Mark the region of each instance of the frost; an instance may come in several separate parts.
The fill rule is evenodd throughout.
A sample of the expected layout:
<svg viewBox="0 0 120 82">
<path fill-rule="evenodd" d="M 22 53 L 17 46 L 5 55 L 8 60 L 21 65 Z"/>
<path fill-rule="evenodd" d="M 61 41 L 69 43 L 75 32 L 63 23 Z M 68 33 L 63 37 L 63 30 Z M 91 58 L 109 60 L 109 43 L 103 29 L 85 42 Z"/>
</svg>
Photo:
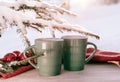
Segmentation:
<svg viewBox="0 0 120 82">
<path fill-rule="evenodd" d="M 0 1 L 0 31 L 1 31 L 0 33 L 2 33 L 6 30 L 8 26 L 7 24 L 10 24 L 12 26 L 16 25 L 17 27 L 17 33 L 18 31 L 21 35 L 23 39 L 27 45 L 28 46 L 30 46 L 30 42 L 27 37 L 27 30 L 26 30 L 28 27 L 36 30 L 41 33 L 44 29 L 41 28 L 49 28 L 54 38 L 55 36 L 54 32 L 57 28 L 57 30 L 63 33 L 65 32 L 63 31 L 72 31 L 80 33 L 88 36 L 92 36 L 98 38 L 99 38 L 99 36 L 86 30 L 85 28 L 80 26 L 81 25 L 73 25 L 68 22 L 64 18 L 64 20 L 60 18 L 61 17 L 57 15 L 63 15 L 65 13 L 71 16 L 77 16 L 76 14 L 70 11 L 65 9 L 58 6 L 52 5 L 46 2 L 42 2 L 29 0 L 18 0 L 20 1 L 10 2 L 6 2 Z M 27 14 L 31 13 L 36 13 L 32 16 L 31 17 Z"/>
</svg>

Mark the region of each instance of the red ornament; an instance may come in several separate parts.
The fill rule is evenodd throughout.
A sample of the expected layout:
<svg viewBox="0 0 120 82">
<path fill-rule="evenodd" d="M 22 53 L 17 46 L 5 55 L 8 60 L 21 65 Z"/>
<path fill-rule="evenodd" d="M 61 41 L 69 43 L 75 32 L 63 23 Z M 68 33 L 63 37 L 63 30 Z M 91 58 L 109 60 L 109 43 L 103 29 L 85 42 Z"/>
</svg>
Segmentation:
<svg viewBox="0 0 120 82">
<path fill-rule="evenodd" d="M 18 56 L 22 53 L 21 52 L 16 50 L 17 51 L 13 51 L 13 53 L 14 53 L 16 57 L 20 57 Z"/>
<path fill-rule="evenodd" d="M 19 60 L 24 60 L 25 58 L 22 52 L 19 56 Z"/>
<path fill-rule="evenodd" d="M 25 55 L 24 57 L 23 53 L 21 53 L 18 58 L 20 59 L 18 60 L 24 60 L 25 59 Z M 30 53 L 28 52 L 26 52 L 27 59 L 29 57 L 31 57 Z"/>
<path fill-rule="evenodd" d="M 7 53 L 4 57 L 4 61 L 8 62 L 16 60 L 17 57 L 13 54 L 15 53 Z"/>
</svg>

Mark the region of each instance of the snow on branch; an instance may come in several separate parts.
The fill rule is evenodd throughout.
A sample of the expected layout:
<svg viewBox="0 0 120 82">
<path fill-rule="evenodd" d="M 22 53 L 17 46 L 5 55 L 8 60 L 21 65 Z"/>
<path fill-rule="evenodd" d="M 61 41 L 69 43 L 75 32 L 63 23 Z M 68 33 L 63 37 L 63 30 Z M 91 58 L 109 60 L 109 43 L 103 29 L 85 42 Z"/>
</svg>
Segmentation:
<svg viewBox="0 0 120 82">
<path fill-rule="evenodd" d="M 27 44 L 28 40 L 27 42 L 26 40 L 27 36 L 26 38 L 27 30 L 26 32 L 26 27 L 31 27 L 36 30 L 40 32 L 42 32 L 40 28 L 43 28 L 47 26 L 48 22 L 48 21 L 40 19 L 36 19 L 28 17 L 28 16 L 21 12 L 16 12 L 16 11 L 6 7 L 2 6 L 0 6 L 0 12 L 1 10 L 0 17 L 0 33 L 3 33 L 7 28 L 8 27 L 7 24 L 8 22 L 12 27 L 12 25 L 16 25 L 18 27 L 17 30 L 19 32 L 20 32 L 22 37 L 24 41 L 26 41 Z"/>
<path fill-rule="evenodd" d="M 38 32 L 42 32 L 43 29 L 41 29 L 47 27 L 54 30 L 51 31 L 54 31 L 56 29 L 60 31 L 61 32 L 68 31 L 72 31 L 80 33 L 88 36 L 92 36 L 97 38 L 98 40 L 99 38 L 99 36 L 86 30 L 85 31 L 83 27 L 82 27 L 69 24 L 66 20 L 62 20 L 58 15 L 58 14 L 62 14 L 61 15 L 65 13 L 69 15 L 76 16 L 76 14 L 72 13 L 72 12 L 60 7 L 46 3 L 41 1 L 40 2 L 38 1 L 25 0 L 21 0 L 17 1 L 13 2 L 15 3 L 1 2 L 0 0 L 0 12 L 1 10 L 0 15 L 0 33 L 4 32 L 7 27 L 7 23 L 11 25 L 15 25 L 19 28 L 17 28 L 19 33 L 20 32 L 24 40 L 28 45 L 28 46 L 30 45 L 30 41 L 28 40 L 26 35 L 27 35 L 26 27 L 30 27 L 38 31 Z M 30 12 L 35 13 L 35 15 L 33 15 L 33 17 L 28 16 L 28 13 L 24 13 L 26 12 L 27 9 Z"/>
<path fill-rule="evenodd" d="M 46 9 L 44 8 L 53 9 L 55 12 L 55 10 L 60 13 L 62 13 L 60 14 L 66 13 L 70 15 L 77 16 L 76 14 L 61 7 L 55 6 L 57 5 L 52 5 L 48 3 L 44 2 L 33 1 L 27 0 L 19 0 L 21 1 L 16 1 L 15 3 L 1 2 L 0 1 L 0 6 L 6 6 L 17 10 L 22 9 L 26 9 L 24 8 L 29 9 L 33 9 L 35 7 L 39 8 L 43 8 Z"/>
</svg>

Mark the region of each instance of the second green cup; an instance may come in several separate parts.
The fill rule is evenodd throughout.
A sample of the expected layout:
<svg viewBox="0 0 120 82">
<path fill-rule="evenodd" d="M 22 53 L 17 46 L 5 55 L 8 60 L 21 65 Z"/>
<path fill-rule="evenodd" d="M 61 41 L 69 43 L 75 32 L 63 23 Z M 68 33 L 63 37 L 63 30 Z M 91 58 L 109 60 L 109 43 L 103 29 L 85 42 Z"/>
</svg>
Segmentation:
<svg viewBox="0 0 120 82">
<path fill-rule="evenodd" d="M 67 70 L 74 71 L 78 71 L 83 70 L 85 65 L 88 61 L 92 59 L 92 58 L 96 52 L 97 48 L 95 44 L 90 42 L 87 42 L 87 37 L 83 36 L 79 36 L 74 35 L 70 36 L 63 36 L 62 39 L 64 39 L 63 49 L 64 51 L 63 57 L 64 69 Z M 88 58 L 86 58 L 86 49 L 87 45 L 92 45 L 94 48 L 94 50 Z"/>
</svg>

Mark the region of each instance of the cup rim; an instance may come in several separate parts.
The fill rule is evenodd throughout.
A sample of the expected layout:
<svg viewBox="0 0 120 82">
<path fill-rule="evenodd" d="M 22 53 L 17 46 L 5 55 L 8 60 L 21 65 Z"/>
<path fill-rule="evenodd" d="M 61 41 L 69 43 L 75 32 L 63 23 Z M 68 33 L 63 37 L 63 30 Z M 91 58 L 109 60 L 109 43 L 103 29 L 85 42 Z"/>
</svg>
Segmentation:
<svg viewBox="0 0 120 82">
<path fill-rule="evenodd" d="M 67 36 L 63 36 L 62 39 L 87 39 L 89 37 L 85 36 L 75 35 L 65 35 Z"/>
<path fill-rule="evenodd" d="M 63 41 L 63 39 L 59 38 L 39 38 L 35 40 L 38 41 L 38 40 L 47 42 L 50 41 Z"/>
</svg>

